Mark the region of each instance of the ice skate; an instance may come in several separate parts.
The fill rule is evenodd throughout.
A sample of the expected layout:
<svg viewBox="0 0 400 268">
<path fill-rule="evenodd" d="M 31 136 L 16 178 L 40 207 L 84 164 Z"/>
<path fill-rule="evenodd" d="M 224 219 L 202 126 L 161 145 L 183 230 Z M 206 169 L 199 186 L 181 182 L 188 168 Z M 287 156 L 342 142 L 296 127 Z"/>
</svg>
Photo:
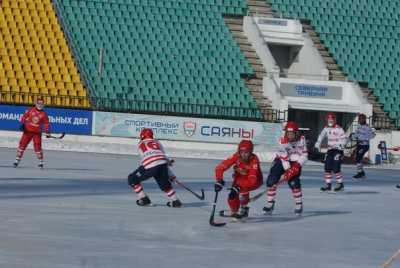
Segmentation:
<svg viewBox="0 0 400 268">
<path fill-rule="evenodd" d="M 339 192 L 344 191 L 344 184 L 342 183 L 337 183 L 336 187 L 334 188 L 334 192 Z"/>
<path fill-rule="evenodd" d="M 365 177 L 366 176 L 364 171 L 360 171 L 362 172 L 359 172 L 355 175 L 352 177 L 355 179 L 364 179 Z"/>
<path fill-rule="evenodd" d="M 264 214 L 267 215 L 271 215 L 274 209 L 275 201 L 268 201 L 266 206 L 263 209 Z"/>
<path fill-rule="evenodd" d="M 320 188 L 320 191 L 323 192 L 327 192 L 332 190 L 332 186 L 331 183 L 326 183 L 326 185 Z"/>
<path fill-rule="evenodd" d="M 151 199 L 150 201 L 149 197 L 145 196 L 146 197 L 141 198 L 137 200 L 136 199 L 136 204 L 139 206 L 150 206 L 151 204 Z"/>
<path fill-rule="evenodd" d="M 178 199 L 176 200 L 175 200 L 171 202 L 172 201 L 167 202 L 167 206 L 170 207 L 179 208 L 183 206 L 182 202 Z"/>
</svg>

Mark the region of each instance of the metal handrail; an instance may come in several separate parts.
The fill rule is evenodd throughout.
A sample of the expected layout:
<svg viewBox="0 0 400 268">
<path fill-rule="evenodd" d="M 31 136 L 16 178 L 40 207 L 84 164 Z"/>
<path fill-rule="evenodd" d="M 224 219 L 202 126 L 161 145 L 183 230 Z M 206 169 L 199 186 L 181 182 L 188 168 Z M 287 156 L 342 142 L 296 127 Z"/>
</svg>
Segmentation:
<svg viewBox="0 0 400 268">
<path fill-rule="evenodd" d="M 222 119 L 243 120 L 265 122 L 284 122 L 287 117 L 287 111 L 281 111 L 273 109 L 263 109 L 253 108 L 233 107 L 201 104 L 179 103 L 174 103 L 151 101 L 136 101 L 119 98 L 121 99 L 101 98 L 95 97 L 91 98 L 93 106 L 89 108 L 86 97 L 76 96 L 54 95 L 43 94 L 24 92 L 0 92 L 0 103 L 9 104 L 30 105 L 35 102 L 38 97 L 44 98 L 46 105 L 54 107 L 65 107 L 71 109 L 82 109 L 112 112 L 135 113 L 144 114 L 177 115 L 185 117 L 215 118 Z"/>
</svg>

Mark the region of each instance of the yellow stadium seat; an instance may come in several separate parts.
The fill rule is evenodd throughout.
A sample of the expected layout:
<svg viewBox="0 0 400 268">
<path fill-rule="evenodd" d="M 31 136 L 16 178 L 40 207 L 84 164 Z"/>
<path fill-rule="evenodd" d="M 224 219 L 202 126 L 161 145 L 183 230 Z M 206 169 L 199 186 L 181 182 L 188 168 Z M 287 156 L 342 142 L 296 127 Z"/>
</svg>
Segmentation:
<svg viewBox="0 0 400 268">
<path fill-rule="evenodd" d="M 52 74 L 49 72 L 45 73 L 43 75 L 45 81 L 51 81 L 52 79 Z"/>
<path fill-rule="evenodd" d="M 41 73 L 41 69 L 39 65 L 37 64 L 32 64 L 32 71 L 35 73 Z"/>
<path fill-rule="evenodd" d="M 15 78 L 15 75 L 13 70 L 12 69 L 10 70 L 6 70 L 6 77 L 9 78 Z"/>
<path fill-rule="evenodd" d="M 50 90 L 57 88 L 55 86 L 55 85 L 54 81 L 46 81 L 46 87 Z"/>
<path fill-rule="evenodd" d="M 24 78 L 24 74 L 23 71 L 16 71 L 15 74 L 15 76 L 17 79 Z"/>
<path fill-rule="evenodd" d="M 30 72 L 25 72 L 25 75 L 24 75 L 26 79 L 33 80 L 34 78 L 34 77 L 33 73 L 29 71 Z"/>
<path fill-rule="evenodd" d="M 67 74 L 63 74 L 62 77 L 62 81 L 68 82 L 68 83 L 72 82 L 71 75 L 70 77 L 69 73 L 65 73 Z"/>
<path fill-rule="evenodd" d="M 63 90 L 63 92 L 65 91 L 65 87 L 64 82 L 60 81 L 58 81 L 54 84 L 56 85 L 56 89 L 61 90 Z M 66 95 L 65 93 L 64 95 Z"/>
<path fill-rule="evenodd" d="M 37 84 L 36 86 L 36 80 L 32 79 L 28 79 L 28 85 L 31 89 L 36 88 Z"/>
<path fill-rule="evenodd" d="M 37 80 L 37 84 L 38 88 L 43 89 L 41 88 L 46 88 L 46 84 L 45 80 L 41 79 L 42 80 Z"/>
<path fill-rule="evenodd" d="M 57 82 L 59 81 L 63 81 L 62 78 L 61 74 L 57 73 L 56 73 L 54 74 L 53 75 L 53 80 Z"/>
<path fill-rule="evenodd" d="M 56 95 L 60 94 L 72 97 L 76 95 L 75 85 L 86 95 L 68 46 L 54 10 L 51 0 L 0 0 L 1 4 L 0 9 L 0 79 L 1 89 L 0 93 L 10 91 L 15 93 L 7 98 L 14 103 L 29 103 L 33 101 L 30 94 Z M 56 105 L 68 105 L 81 106 L 67 98 L 55 98 L 53 100 L 49 97 L 48 101 Z M 88 103 L 84 96 L 80 103 Z"/>
<path fill-rule="evenodd" d="M 58 67 L 55 65 L 56 66 L 52 66 L 50 67 L 50 71 L 52 74 L 56 74 L 59 73 Z"/>
<path fill-rule="evenodd" d="M 74 75 L 72 75 L 72 82 L 75 83 L 79 84 L 81 81 L 80 76 L 76 74 Z"/>
<path fill-rule="evenodd" d="M 9 78 L 8 80 L 8 84 L 13 88 L 13 87 L 17 87 L 18 86 L 18 82 L 17 79 L 13 78 Z"/>
</svg>

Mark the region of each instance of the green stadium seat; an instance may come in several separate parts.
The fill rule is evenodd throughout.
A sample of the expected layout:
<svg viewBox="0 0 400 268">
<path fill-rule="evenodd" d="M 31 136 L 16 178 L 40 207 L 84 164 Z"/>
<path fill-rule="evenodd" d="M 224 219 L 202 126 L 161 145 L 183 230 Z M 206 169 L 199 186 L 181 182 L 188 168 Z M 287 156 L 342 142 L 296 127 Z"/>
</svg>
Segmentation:
<svg viewBox="0 0 400 268">
<path fill-rule="evenodd" d="M 113 110 L 129 107 L 149 109 L 156 112 L 158 103 L 140 106 L 131 101 L 140 100 L 167 102 L 181 102 L 185 105 L 170 105 L 178 110 L 171 112 L 191 113 L 195 111 L 192 104 L 204 104 L 257 109 L 256 103 L 240 78 L 241 74 L 254 74 L 254 70 L 244 57 L 223 20 L 222 14 L 245 15 L 247 11 L 246 0 L 226 0 L 221 2 L 213 0 L 191 0 L 169 1 L 139 0 L 56 0 L 63 22 L 82 61 L 83 66 L 93 87 L 95 96 L 126 97 L 126 102 L 111 102 L 106 105 Z M 104 49 L 104 67 L 103 76 L 100 80 L 97 69 L 100 48 Z M 230 94 L 221 95 L 224 91 Z M 124 91 L 128 94 L 121 95 Z M 120 105 L 125 107 L 113 107 Z M 225 115 L 234 116 L 238 114 Z"/>
<path fill-rule="evenodd" d="M 400 16 L 399 1 L 381 1 L 377 3 L 366 0 L 349 1 L 345 0 L 328 1 L 322 0 L 265 0 L 272 5 L 272 9 L 286 17 L 310 20 L 312 24 L 320 35 L 320 39 L 328 48 L 350 79 L 364 82 L 368 82 L 369 86 L 379 98 L 380 102 L 384 105 L 384 109 L 392 119 L 395 119 L 399 128 L 400 117 L 396 107 L 400 107 L 400 95 L 398 90 L 392 92 L 391 89 L 400 89 L 400 65 L 396 63 L 400 55 L 400 46 L 396 45 L 400 38 L 399 20 Z"/>
</svg>

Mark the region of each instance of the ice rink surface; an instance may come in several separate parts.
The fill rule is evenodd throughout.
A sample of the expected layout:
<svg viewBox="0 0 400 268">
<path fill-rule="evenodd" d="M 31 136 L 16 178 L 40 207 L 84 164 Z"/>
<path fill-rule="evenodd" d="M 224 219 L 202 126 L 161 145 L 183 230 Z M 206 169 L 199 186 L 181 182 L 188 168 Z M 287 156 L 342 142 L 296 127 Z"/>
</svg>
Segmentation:
<svg viewBox="0 0 400 268">
<path fill-rule="evenodd" d="M 275 215 L 265 217 L 261 212 L 265 201 L 264 197 L 251 204 L 250 217 L 246 222 L 233 222 L 227 218 L 228 224 L 222 228 L 211 227 L 208 223 L 213 195 L 213 171 L 217 160 L 176 159 L 174 170 L 180 180 L 198 192 L 203 187 L 206 191 L 206 201 L 201 201 L 176 185 L 177 193 L 186 206 L 180 209 L 165 207 L 166 199 L 152 179 L 144 184 L 144 188 L 156 206 L 143 208 L 135 204 L 136 197 L 127 184 L 126 176 L 137 166 L 138 157 L 64 152 L 45 152 L 46 162 L 44 171 L 36 167 L 37 162 L 31 150 L 27 151 L 19 169 L 11 167 L 16 151 L 0 147 L 0 267 L 66 267 L 132 267 L 136 268 L 169 267 L 173 268 L 222 267 L 232 268 L 239 267 L 292 267 L 355 268 L 378 267 L 400 247 L 400 191 L 395 189 L 395 185 L 400 182 L 399 170 L 367 169 L 368 178 L 361 182 L 351 180 L 355 167 L 344 167 L 345 192 L 338 194 L 320 193 L 323 173 L 321 166 L 309 166 L 304 169 L 302 178 L 304 202 L 304 212 L 302 217 L 296 217 L 293 212 L 293 200 L 287 185 L 281 185 L 278 191 Z M 218 210 L 226 208 L 227 191 L 223 190 L 218 203 Z M 264 178 L 268 175 L 269 164 L 263 164 Z M 391 267 L 400 267 L 400 260 L 396 260 Z"/>
</svg>

